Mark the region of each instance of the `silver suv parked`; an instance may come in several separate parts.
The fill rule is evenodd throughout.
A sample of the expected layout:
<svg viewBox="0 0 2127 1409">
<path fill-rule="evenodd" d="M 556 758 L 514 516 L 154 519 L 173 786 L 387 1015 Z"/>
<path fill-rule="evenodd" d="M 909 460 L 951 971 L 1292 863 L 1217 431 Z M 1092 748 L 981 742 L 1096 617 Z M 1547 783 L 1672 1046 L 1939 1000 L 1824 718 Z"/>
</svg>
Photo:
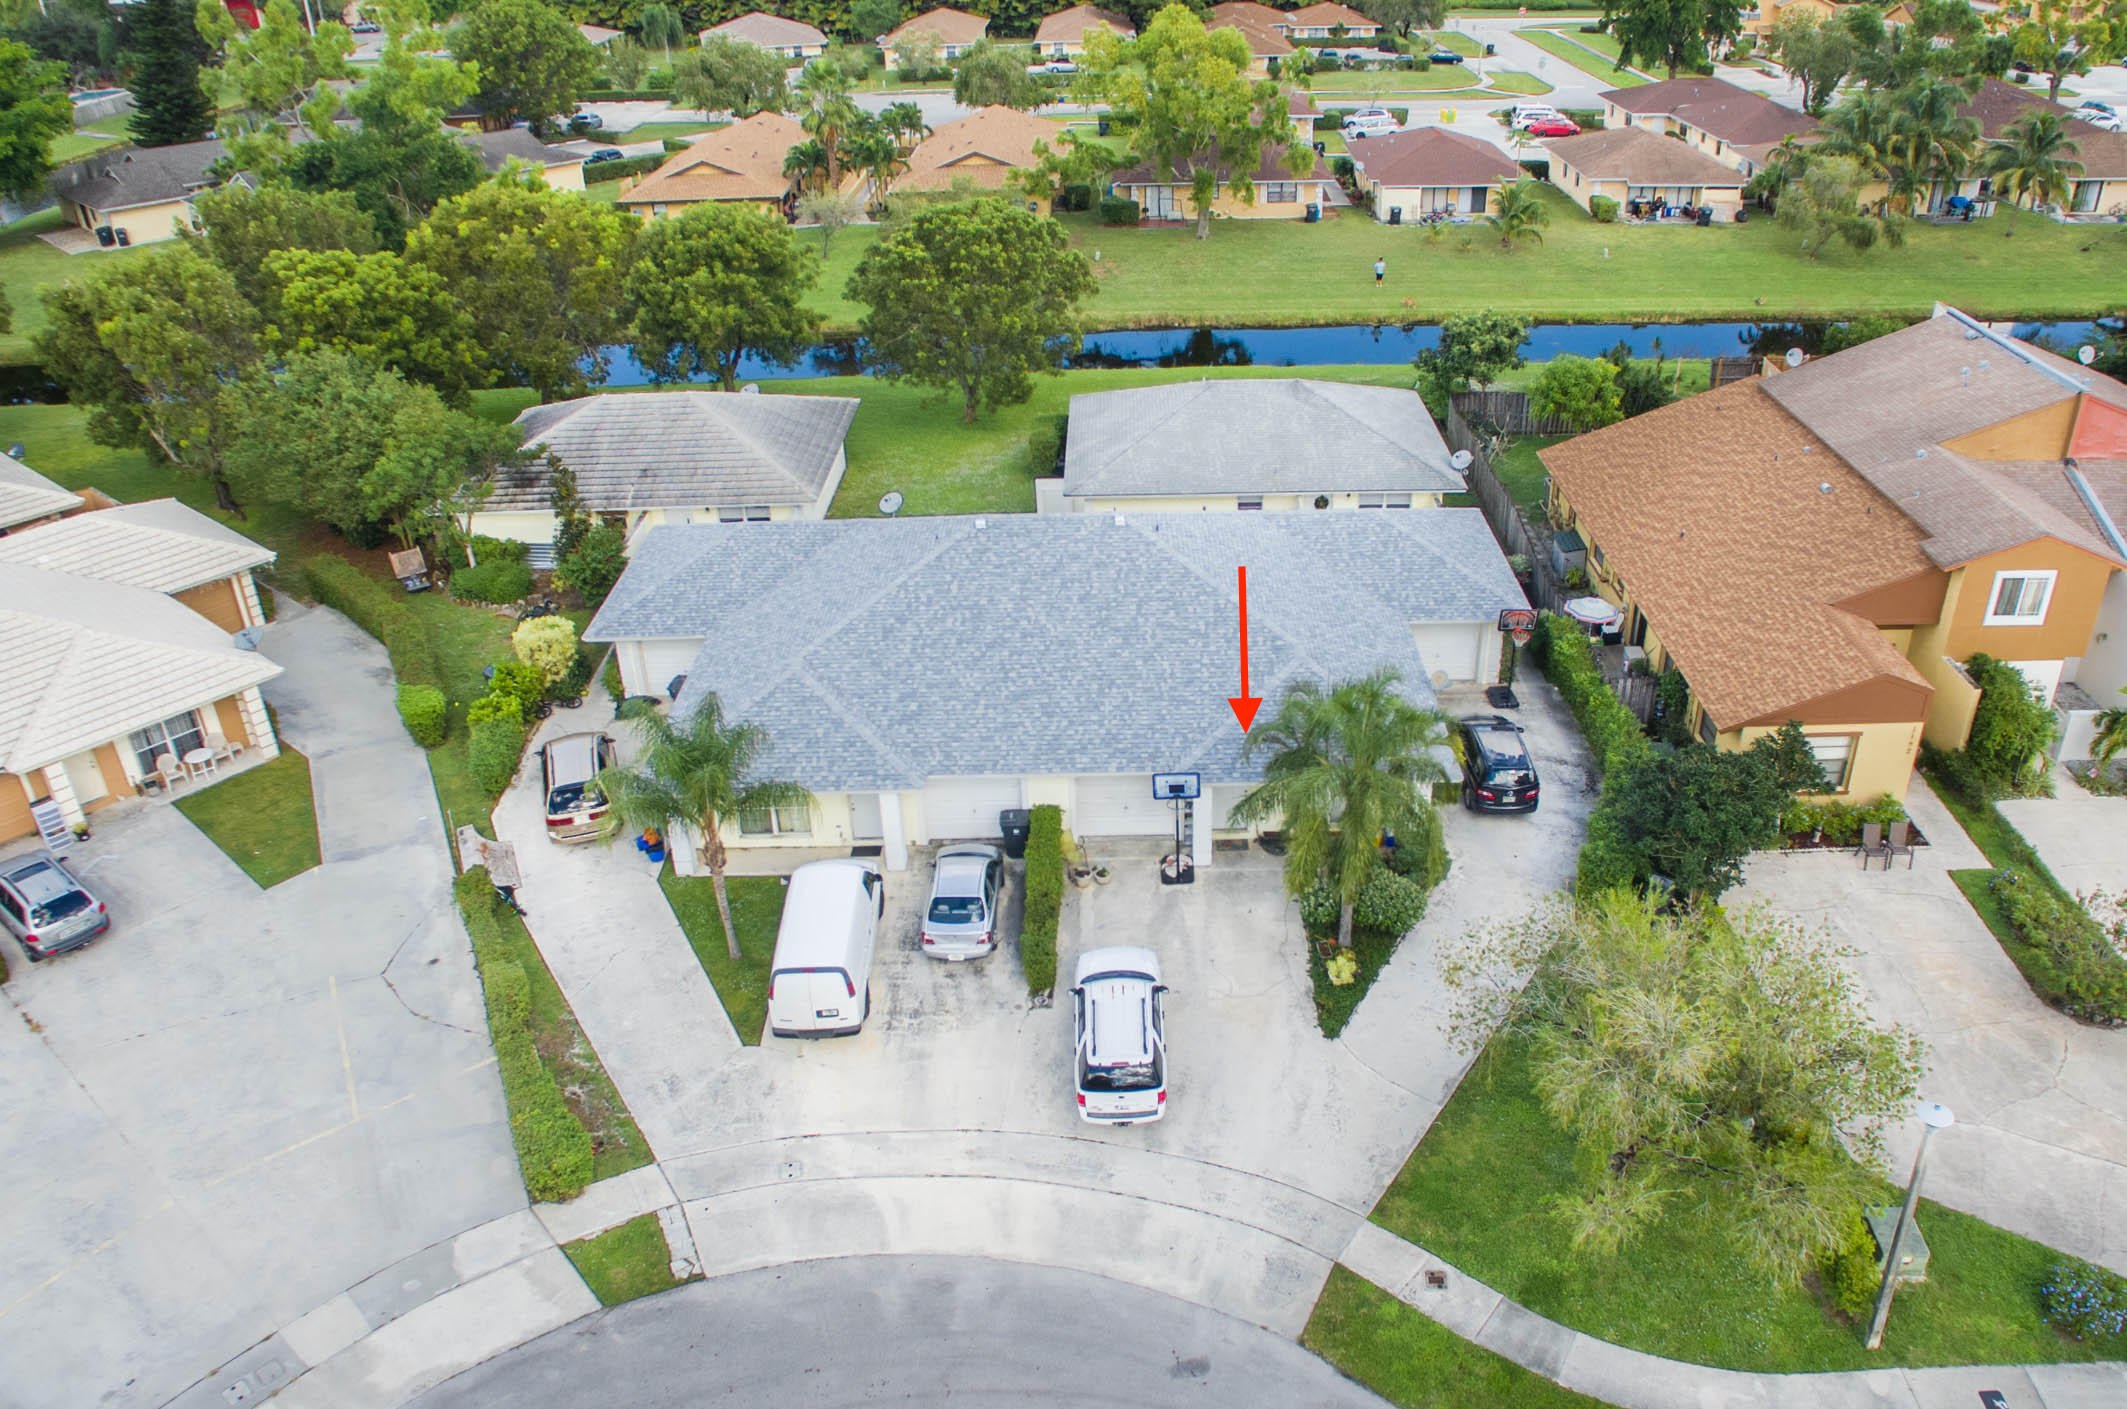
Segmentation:
<svg viewBox="0 0 2127 1409">
<path fill-rule="evenodd" d="M 956 961 L 985 956 L 995 950 L 1002 904 L 1004 871 L 1002 853 L 996 846 L 978 844 L 948 846 L 939 852 L 930 896 L 921 927 L 921 949 L 926 956 Z"/>
<path fill-rule="evenodd" d="M 0 861 L 0 923 L 16 937 L 28 958 L 34 963 L 83 946 L 109 929 L 111 920 L 106 906 L 73 876 L 60 860 L 48 855 L 29 855 Z"/>
</svg>

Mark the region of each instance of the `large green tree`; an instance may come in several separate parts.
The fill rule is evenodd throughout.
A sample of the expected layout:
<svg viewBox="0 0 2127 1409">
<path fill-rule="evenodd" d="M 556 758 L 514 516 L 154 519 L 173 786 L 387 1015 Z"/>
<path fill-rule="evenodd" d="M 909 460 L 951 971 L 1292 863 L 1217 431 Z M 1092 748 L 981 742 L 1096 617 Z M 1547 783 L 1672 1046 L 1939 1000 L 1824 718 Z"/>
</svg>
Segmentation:
<svg viewBox="0 0 2127 1409">
<path fill-rule="evenodd" d="M 1360 0 L 1355 7 L 1369 18 L 1387 27 L 1398 37 L 1409 37 L 1416 29 L 1438 29 L 1444 22 L 1447 10 L 1446 0 Z"/>
<path fill-rule="evenodd" d="M 792 96 L 801 126 L 811 138 L 819 142 L 826 158 L 826 181 L 829 186 L 839 186 L 842 168 L 841 149 L 847 136 L 866 127 L 869 119 L 853 98 L 853 81 L 843 68 L 817 59 L 804 68 Z"/>
<path fill-rule="evenodd" d="M 1539 183 L 1525 177 L 1513 182 L 1502 182 L 1494 196 L 1491 210 L 1485 217 L 1486 224 L 1498 237 L 1502 249 L 1511 251 L 1518 242 L 1542 243 L 1542 229 L 1549 221 L 1549 211 Z"/>
<path fill-rule="evenodd" d="M 2127 0 L 2111 0 L 2103 5 L 2065 0 L 2036 0 L 2026 19 L 2010 33 L 2015 56 L 2047 74 L 2048 98 L 2056 102 L 2066 79 L 2088 73 L 2092 67 L 2117 62 L 2127 51 Z"/>
<path fill-rule="evenodd" d="M 1021 47 L 1003 48 L 985 36 L 963 54 L 954 69 L 953 94 L 956 102 L 971 107 L 999 105 L 1029 111 L 1047 101 L 1048 91 L 1026 70 L 1025 51 Z"/>
<path fill-rule="evenodd" d="M 259 316 L 226 271 L 189 245 L 156 250 L 111 269 L 93 281 L 69 282 L 45 292 L 49 328 L 37 339 L 37 356 L 77 405 L 89 407 L 88 434 L 101 445 L 138 448 L 178 468 L 210 480 L 222 510 L 240 513 L 226 474 L 226 457 L 233 438 L 231 386 L 258 362 Z"/>
<path fill-rule="evenodd" d="M 452 405 L 465 405 L 469 391 L 482 382 L 486 362 L 472 322 L 439 276 L 392 253 L 289 249 L 267 255 L 260 303 L 265 322 L 263 344 L 275 356 L 331 350 L 357 355 L 436 391 Z"/>
<path fill-rule="evenodd" d="M 310 27 L 293 0 L 269 0 L 260 13 L 260 26 L 254 30 L 242 28 L 219 0 L 200 0 L 194 13 L 198 32 L 221 56 L 221 72 L 241 96 L 246 125 L 279 134 L 279 128 L 298 124 L 314 136 L 329 131 L 342 106 L 341 94 L 326 83 L 351 77 L 352 34 L 344 24 L 332 20 Z"/>
<path fill-rule="evenodd" d="M 2082 163 L 2074 157 L 2075 146 L 2059 112 L 2036 111 L 2027 114 L 2008 125 L 1984 155 L 1984 166 L 2009 202 L 2009 214 L 2004 227 L 2005 238 L 2013 235 L 2015 211 L 2020 204 L 2065 204 L 2071 177 L 2082 170 Z"/>
<path fill-rule="evenodd" d="M 1469 389 L 1474 382 L 1479 388 L 1524 363 L 1520 351 L 1528 336 L 1528 320 L 1513 315 L 1486 313 L 1451 316 L 1442 320 L 1436 345 L 1417 354 L 1414 363 L 1420 380 L 1442 405 L 1452 394 Z"/>
<path fill-rule="evenodd" d="M 1664 876 L 1679 892 L 1712 900 L 1739 881 L 1746 856 L 1777 842 L 1780 818 L 1798 793 L 1822 791 L 1825 783 L 1798 725 L 1791 723 L 1742 750 L 1725 750 L 1696 742 L 1638 764 L 1619 778 L 1606 780 L 1606 800 L 1626 845 L 1637 855 L 1641 874 Z"/>
<path fill-rule="evenodd" d="M 257 304 L 265 293 L 267 255 L 280 250 L 343 250 L 360 255 L 380 248 L 374 225 L 348 192 L 309 192 L 281 182 L 264 182 L 255 187 L 235 182 L 200 193 L 193 201 L 199 230 L 185 232 L 184 239 L 196 243 L 209 258 L 229 272 L 246 298 Z"/>
<path fill-rule="evenodd" d="M 1822 116 L 1837 88 L 1852 69 L 1855 47 L 1852 35 L 1843 25 L 1826 23 L 1817 15 L 1795 9 L 1779 15 L 1769 36 L 1768 47 L 1793 79 L 1802 85 L 1802 108 L 1811 115 Z"/>
<path fill-rule="evenodd" d="M 1437 754 L 1458 747 L 1456 729 L 1445 714 L 1412 704 L 1398 689 L 1398 672 L 1387 668 L 1325 690 L 1318 682 L 1303 679 L 1290 686 L 1274 716 L 1247 734 L 1243 757 L 1267 754 L 1263 781 L 1232 807 L 1231 816 L 1240 822 L 1276 822 L 1286 843 L 1285 885 L 1295 898 L 1326 881 L 1339 899 L 1338 944 L 1352 945 L 1355 903 L 1379 861 L 1381 836 L 1419 836 L 1430 822 L 1432 786 L 1449 778 Z"/>
<path fill-rule="evenodd" d="M 477 66 L 480 85 L 473 98 L 488 128 L 503 128 L 522 118 L 539 126 L 574 111 L 580 93 L 594 85 L 600 65 L 598 53 L 569 18 L 539 0 L 486 0 L 449 34 L 453 57 Z"/>
<path fill-rule="evenodd" d="M 927 208 L 867 249 L 847 287 L 847 297 L 868 307 L 861 325 L 867 364 L 885 376 L 960 391 L 964 421 L 972 422 L 983 402 L 995 407 L 1029 399 L 1032 371 L 1057 372 L 1062 356 L 1077 343 L 1078 303 L 1097 289 L 1087 257 L 1071 248 L 1060 226 L 1010 201 L 982 198 Z"/>
<path fill-rule="evenodd" d="M 493 180 L 440 204 L 427 222 L 409 234 L 406 251 L 408 263 L 433 271 L 471 317 L 493 380 L 536 388 L 544 399 L 581 392 L 589 382 L 604 380 L 603 348 L 620 341 L 625 328 L 621 286 L 638 226 L 633 216 L 569 193 L 552 191 L 535 175 L 516 180 Z"/>
<path fill-rule="evenodd" d="M 1235 29 L 1210 30 L 1184 5 L 1172 4 L 1161 10 L 1136 39 L 1126 40 L 1103 28 L 1090 33 L 1077 87 L 1081 96 L 1107 102 L 1117 120 L 1132 133 L 1137 152 L 1164 180 L 1187 174 L 1199 240 L 1210 235 L 1212 203 L 1220 184 L 1243 202 L 1253 201 L 1253 179 L 1267 147 L 1285 144 L 1288 169 L 1298 176 L 1312 171 L 1313 148 L 1294 143 L 1294 131 L 1284 97 L 1274 82 L 1249 78 L 1249 41 Z"/>
<path fill-rule="evenodd" d="M 192 0 L 144 0 L 130 15 L 128 26 L 133 74 L 130 84 L 135 106 L 127 128 L 137 146 L 152 147 L 201 140 L 211 133 L 215 108 L 200 83 L 200 67 L 209 50 L 196 25 Z"/>
<path fill-rule="evenodd" d="M 673 217 L 652 222 L 641 234 L 623 288 L 636 332 L 636 354 L 658 381 L 685 381 L 713 373 L 725 390 L 736 390 L 740 361 L 749 354 L 782 367 L 797 362 L 818 332 L 820 316 L 803 306 L 803 297 L 818 279 L 819 258 L 800 246 L 784 220 L 743 206 L 703 202 Z"/>
<path fill-rule="evenodd" d="M 1579 1247 L 1610 1253 L 1666 1216 L 1722 1219 L 1707 1231 L 1768 1282 L 1790 1285 L 1836 1248 L 1856 1206 L 1877 1197 L 1884 1171 L 1883 1133 L 1912 1110 L 1924 1045 L 1907 1029 L 1878 1026 L 1841 950 L 1760 908 L 1733 914 L 1712 906 L 1669 917 L 1630 892 L 1613 891 L 1579 904 L 1555 906 L 1515 925 L 1475 929 L 1443 941 L 1442 976 L 1455 1002 L 1449 1030 L 1469 1049 L 1494 1038 L 1526 1044 L 1544 1110 L 1581 1145 L 1579 1186 L 1554 1204 Z"/>
<path fill-rule="evenodd" d="M 1675 78 L 1680 69 L 1699 70 L 1708 66 L 1712 52 L 1733 41 L 1741 32 L 1741 5 L 1738 0 L 1604 0 L 1602 26 L 1619 41 L 1621 64 L 1663 69 L 1667 78 Z"/>
<path fill-rule="evenodd" d="M 1527 392 L 1531 415 L 1564 421 L 1575 434 L 1595 429 L 1623 420 L 1623 401 L 1617 366 L 1607 359 L 1562 355 L 1547 361 Z"/>
<path fill-rule="evenodd" d="M 1880 243 L 1896 248 L 1903 244 L 1905 217 L 1884 207 L 1864 208 L 1858 196 L 1867 177 L 1856 158 L 1848 155 L 1812 156 L 1777 193 L 1777 219 L 1782 226 L 1800 233 L 1802 254 L 1815 260 L 1835 238 L 1862 253 Z"/>
<path fill-rule="evenodd" d="M 50 144 L 55 137 L 73 130 L 72 104 L 65 91 L 65 66 L 39 59 L 25 46 L 10 40 L 0 40 L 0 190 L 21 200 L 41 193 L 51 171 Z"/>
<path fill-rule="evenodd" d="M 764 111 L 781 111 L 789 105 L 784 60 L 760 46 L 713 34 L 696 49 L 682 52 L 674 63 L 674 101 L 677 106 L 729 112 L 740 119 Z"/>
<path fill-rule="evenodd" d="M 812 807 L 814 796 L 795 782 L 759 778 L 758 766 L 770 740 L 758 725 L 727 720 L 717 695 L 705 695 L 692 712 L 679 721 L 648 709 L 631 716 L 640 744 L 634 766 L 601 771 L 596 782 L 611 806 L 601 834 L 607 840 L 651 830 L 675 839 L 682 826 L 693 833 L 702 864 L 708 867 L 731 959 L 742 958 L 730 911 L 726 885 L 728 853 L 722 832 L 748 814 Z"/>
</svg>

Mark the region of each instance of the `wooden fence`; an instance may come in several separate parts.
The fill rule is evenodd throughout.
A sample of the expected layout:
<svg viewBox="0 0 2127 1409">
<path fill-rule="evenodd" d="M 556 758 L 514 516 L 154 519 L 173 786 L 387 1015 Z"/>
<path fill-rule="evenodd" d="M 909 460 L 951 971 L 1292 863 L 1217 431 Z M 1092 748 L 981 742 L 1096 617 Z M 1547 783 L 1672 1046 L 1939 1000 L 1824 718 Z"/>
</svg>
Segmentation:
<svg viewBox="0 0 2127 1409">
<path fill-rule="evenodd" d="M 1538 607 L 1557 610 L 1562 599 L 1549 560 L 1549 531 L 1534 525 L 1500 482 L 1482 443 L 1454 402 L 1462 400 L 1459 396 L 1451 400 L 1445 424 L 1446 439 L 1452 449 L 1469 452 L 1472 461 L 1465 472 L 1466 481 L 1505 553 L 1527 558 L 1533 576 L 1529 598 Z"/>
<path fill-rule="evenodd" d="M 1563 436 L 1573 433 L 1573 428 L 1558 418 L 1532 416 L 1529 408 L 1527 394 L 1519 389 L 1454 393 L 1451 398 L 1451 407 L 1469 424 L 1487 423 L 1511 435 Z"/>
</svg>

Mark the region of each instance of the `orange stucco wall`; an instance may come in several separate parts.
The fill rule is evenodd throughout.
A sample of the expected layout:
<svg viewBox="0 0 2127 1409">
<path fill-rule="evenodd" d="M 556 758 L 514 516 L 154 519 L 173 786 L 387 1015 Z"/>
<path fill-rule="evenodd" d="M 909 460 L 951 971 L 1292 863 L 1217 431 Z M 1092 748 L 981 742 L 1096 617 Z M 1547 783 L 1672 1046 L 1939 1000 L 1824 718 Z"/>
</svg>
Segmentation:
<svg viewBox="0 0 2127 1409">
<path fill-rule="evenodd" d="M 1944 652 L 1960 662 L 1976 651 L 2008 661 L 2058 660 L 2082 655 L 2089 645 L 2103 593 L 2113 567 L 2104 560 L 2051 539 L 2041 539 L 1967 563 L 1955 572 Z M 2043 622 L 2036 625 L 1984 625 L 1998 572 L 2048 569 L 2057 573 Z"/>
<path fill-rule="evenodd" d="M 1979 460 L 2016 461 L 2057 459 L 2067 453 L 2071 431 L 2075 424 L 2078 397 L 2066 396 L 2060 401 L 1943 443 L 1946 448 Z"/>
<path fill-rule="evenodd" d="M 221 735 L 230 742 L 249 745 L 252 741 L 245 726 L 239 701 L 236 697 L 228 697 L 216 703 L 215 712 Z"/>
</svg>

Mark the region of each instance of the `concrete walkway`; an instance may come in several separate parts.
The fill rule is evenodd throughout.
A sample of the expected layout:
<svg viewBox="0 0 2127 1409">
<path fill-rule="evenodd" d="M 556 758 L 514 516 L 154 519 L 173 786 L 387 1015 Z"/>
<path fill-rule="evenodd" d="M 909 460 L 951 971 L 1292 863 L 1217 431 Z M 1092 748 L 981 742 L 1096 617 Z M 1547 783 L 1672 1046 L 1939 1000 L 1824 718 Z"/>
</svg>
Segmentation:
<svg viewBox="0 0 2127 1409">
<path fill-rule="evenodd" d="M 2007 799 L 1997 803 L 1998 810 L 2037 851 L 2056 879 L 2071 892 L 2086 893 L 2101 889 L 2117 895 L 2127 895 L 2127 797 L 2109 797 L 2087 793 L 2064 769 L 2054 769 L 2055 798 Z"/>
</svg>

